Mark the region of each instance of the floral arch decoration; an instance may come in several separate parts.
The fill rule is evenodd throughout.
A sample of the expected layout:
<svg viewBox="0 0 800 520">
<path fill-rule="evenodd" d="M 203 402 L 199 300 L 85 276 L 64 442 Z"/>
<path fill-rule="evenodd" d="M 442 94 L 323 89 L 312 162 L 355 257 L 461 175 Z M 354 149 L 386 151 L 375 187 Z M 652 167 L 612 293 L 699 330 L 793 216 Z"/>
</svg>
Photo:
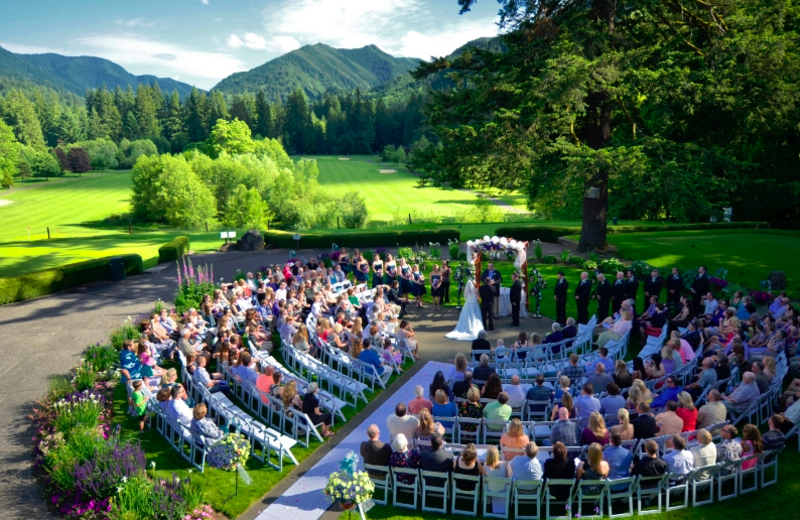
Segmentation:
<svg viewBox="0 0 800 520">
<path fill-rule="evenodd" d="M 467 257 L 468 261 L 474 268 L 476 289 L 478 289 L 482 281 L 480 276 L 482 260 L 482 254 L 487 253 L 491 258 L 498 259 L 500 254 L 513 255 L 514 259 L 513 265 L 522 278 L 524 285 L 523 290 L 527 297 L 528 286 L 527 241 L 519 241 L 504 237 L 490 237 L 487 235 L 480 239 L 472 240 L 467 242 Z M 524 299 L 527 310 L 530 310 L 530 299 L 526 297 Z"/>
</svg>

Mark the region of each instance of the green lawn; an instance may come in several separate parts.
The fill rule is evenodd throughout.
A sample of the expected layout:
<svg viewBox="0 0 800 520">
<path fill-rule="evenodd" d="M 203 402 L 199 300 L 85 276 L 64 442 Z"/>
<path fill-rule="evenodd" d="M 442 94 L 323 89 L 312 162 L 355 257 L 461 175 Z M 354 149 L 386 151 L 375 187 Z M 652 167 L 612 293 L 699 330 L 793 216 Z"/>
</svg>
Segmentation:
<svg viewBox="0 0 800 520">
<path fill-rule="evenodd" d="M 430 186 L 423 188 L 416 187 L 418 177 L 406 169 L 403 164 L 381 163 L 379 156 L 351 156 L 345 160 L 340 160 L 340 156 L 308 156 L 317 160 L 320 173 L 318 183 L 334 195 L 340 195 L 358 189 L 366 199 L 371 221 L 393 223 L 395 213 L 402 215 L 403 221 L 407 222 L 409 213 L 421 212 L 426 214 L 435 213 L 443 217 L 451 217 L 475 204 L 476 196 L 468 192 L 452 189 L 441 189 Z M 508 198 L 507 201 L 524 209 L 524 199 L 520 205 L 519 198 Z M 380 170 L 396 170 L 396 173 L 380 173 Z"/>
</svg>

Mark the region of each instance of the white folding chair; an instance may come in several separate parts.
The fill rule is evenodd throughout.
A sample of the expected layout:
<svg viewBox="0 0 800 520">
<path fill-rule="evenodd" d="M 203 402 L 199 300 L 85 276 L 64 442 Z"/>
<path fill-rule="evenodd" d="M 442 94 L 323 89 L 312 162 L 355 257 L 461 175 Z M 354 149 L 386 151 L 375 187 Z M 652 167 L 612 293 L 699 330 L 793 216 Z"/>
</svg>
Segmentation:
<svg viewBox="0 0 800 520">
<path fill-rule="evenodd" d="M 509 506 L 511 493 L 511 479 L 507 478 L 491 477 L 487 476 L 483 478 L 483 495 L 484 499 L 483 508 L 483 517 L 505 518 L 504 519 L 508 517 Z"/>
<path fill-rule="evenodd" d="M 778 456 L 783 450 L 785 446 L 779 449 L 766 452 L 759 462 L 759 466 L 761 479 L 761 488 L 777 483 L 778 479 Z M 769 480 L 767 480 L 767 471 L 772 471 L 772 474 Z"/>
<path fill-rule="evenodd" d="M 670 480 L 668 487 L 666 489 L 666 510 L 671 511 L 686 508 L 689 506 L 689 490 L 691 482 L 694 477 L 695 470 L 691 470 L 685 477 L 680 480 Z M 678 475 L 669 475 L 673 477 Z"/>
<path fill-rule="evenodd" d="M 714 464 L 708 466 L 697 468 L 693 471 L 691 480 L 692 498 L 692 502 L 693 506 L 703 505 L 713 503 L 714 497 L 714 486 L 715 478 L 720 468 L 719 465 Z M 698 493 L 708 493 L 707 499 L 698 499 Z"/>
<path fill-rule="evenodd" d="M 579 513 L 581 518 L 602 518 L 604 509 L 604 502 L 608 488 L 608 480 L 581 480 L 576 482 L 575 495 L 573 499 L 576 509 L 576 517 Z M 594 514 L 584 514 L 584 505 L 586 502 L 590 505 Z"/>
<path fill-rule="evenodd" d="M 481 476 L 459 474 L 454 472 L 451 476 L 451 514 L 460 514 L 471 515 L 476 518 L 478 514 L 478 503 L 480 494 Z M 458 507 L 458 501 L 465 502 L 471 502 L 471 509 L 462 509 Z"/>
<path fill-rule="evenodd" d="M 392 469 L 391 473 L 393 478 L 392 485 L 392 493 L 393 499 L 392 503 L 394 507 L 400 507 L 416 509 L 418 500 L 420 486 L 419 481 L 419 471 L 415 469 L 397 467 Z M 398 495 L 400 491 L 406 494 L 410 494 L 413 498 L 413 503 L 398 501 Z M 403 483 L 399 477 L 406 475 L 408 479 L 414 478 L 411 483 Z"/>
<path fill-rule="evenodd" d="M 758 490 L 759 476 L 759 463 L 764 453 L 757 455 L 753 455 L 746 457 L 742 460 L 742 468 L 746 464 L 754 459 L 757 459 L 755 464 L 746 469 L 741 469 L 739 472 L 739 489 L 740 495 Z"/>
<path fill-rule="evenodd" d="M 742 460 L 738 460 L 726 461 L 718 464 L 720 467 L 716 475 L 717 487 L 717 493 L 718 501 L 726 500 L 731 498 L 735 498 L 739 496 L 739 483 Z M 729 484 L 732 491 L 726 493 Z"/>
<path fill-rule="evenodd" d="M 449 473 L 432 471 L 420 470 L 421 487 L 422 497 L 422 510 L 434 512 L 447 513 L 449 486 Z M 441 508 L 434 507 L 429 505 L 429 499 L 434 498 L 442 501 Z"/>
<path fill-rule="evenodd" d="M 518 520 L 532 520 L 540 518 L 541 500 L 541 493 L 543 485 L 542 480 L 514 480 L 512 486 L 512 499 L 514 506 L 514 517 Z M 535 515 L 525 515 L 520 513 L 521 506 L 532 505 Z"/>
<path fill-rule="evenodd" d="M 571 520 L 572 516 L 570 506 L 572 496 L 575 482 L 573 479 L 550 479 L 545 482 L 544 490 L 545 508 L 545 516 L 546 520 L 564 519 Z M 551 514 L 551 507 L 561 507 L 565 514 Z M 568 491 L 566 498 L 559 499 L 557 495 L 562 495 L 561 490 Z"/>
<path fill-rule="evenodd" d="M 639 515 L 660 514 L 662 510 L 662 492 L 667 484 L 668 478 L 668 473 L 658 477 L 640 477 L 637 482 L 636 488 L 637 500 L 637 512 Z M 657 509 L 645 509 L 647 502 L 655 500 L 657 501 Z M 643 501 L 645 503 L 643 508 Z"/>
<path fill-rule="evenodd" d="M 364 468 L 375 487 L 375 492 L 382 491 L 382 499 L 378 498 L 374 492 L 371 500 L 377 504 L 384 505 L 388 505 L 390 493 L 392 489 L 391 472 L 390 468 L 385 466 L 381 466 L 364 463 Z"/>
<path fill-rule="evenodd" d="M 608 514 L 609 518 L 616 518 L 626 516 L 631 516 L 635 513 L 633 498 L 637 482 L 637 477 L 628 477 L 623 479 L 610 480 L 608 483 L 608 490 L 607 494 L 608 504 Z M 622 502 L 627 502 L 627 508 L 626 512 L 614 514 L 613 511 L 614 500 Z"/>
</svg>

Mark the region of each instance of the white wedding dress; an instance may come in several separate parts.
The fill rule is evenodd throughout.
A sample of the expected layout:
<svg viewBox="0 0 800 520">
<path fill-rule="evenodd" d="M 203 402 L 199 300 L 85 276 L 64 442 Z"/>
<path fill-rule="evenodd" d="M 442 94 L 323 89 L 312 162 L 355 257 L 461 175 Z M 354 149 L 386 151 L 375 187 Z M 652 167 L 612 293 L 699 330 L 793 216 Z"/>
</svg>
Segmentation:
<svg viewBox="0 0 800 520">
<path fill-rule="evenodd" d="M 480 331 L 484 330 L 482 321 L 480 305 L 478 299 L 478 295 L 473 282 L 468 280 L 465 290 L 465 303 L 461 311 L 458 322 L 455 329 L 445 336 L 449 339 L 460 341 L 472 341 L 476 339 Z"/>
</svg>

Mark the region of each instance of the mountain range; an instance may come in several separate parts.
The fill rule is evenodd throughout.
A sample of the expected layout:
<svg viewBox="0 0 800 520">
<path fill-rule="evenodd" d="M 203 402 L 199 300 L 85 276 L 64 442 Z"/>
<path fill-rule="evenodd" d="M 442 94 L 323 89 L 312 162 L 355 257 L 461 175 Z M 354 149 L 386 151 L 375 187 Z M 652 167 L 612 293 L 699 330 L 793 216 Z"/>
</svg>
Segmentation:
<svg viewBox="0 0 800 520">
<path fill-rule="evenodd" d="M 140 84 L 151 84 L 156 81 L 163 92 L 170 92 L 176 89 L 182 98 L 189 94 L 193 87 L 188 84 L 168 78 L 160 78 L 150 75 L 135 76 L 116 63 L 99 57 L 86 56 L 70 57 L 52 53 L 44 54 L 17 54 L 0 47 L 0 79 L 11 86 L 21 86 L 32 84 L 50 87 L 56 90 L 69 92 L 83 96 L 87 89 L 101 88 L 104 84 L 112 90 L 119 86 L 124 89 L 129 85 L 135 89 Z"/>
<path fill-rule="evenodd" d="M 226 95 L 252 93 L 263 90 L 270 102 L 285 101 L 294 90 L 302 88 L 310 100 L 318 99 L 327 93 L 339 93 L 356 89 L 377 91 L 391 95 L 429 87 L 442 88 L 452 84 L 441 73 L 421 82 L 414 80 L 410 73 L 422 61 L 416 58 L 394 57 L 374 45 L 353 49 L 338 49 L 319 43 L 304 46 L 267 62 L 251 70 L 232 74 L 218 83 L 213 89 Z M 103 85 L 112 90 L 119 86 L 123 89 L 157 81 L 162 91 L 170 92 L 175 88 L 183 98 L 191 92 L 192 86 L 176 80 L 148 75 L 135 76 L 117 64 L 102 58 L 86 56 L 70 57 L 57 54 L 15 54 L 0 47 L 0 92 L 4 87 L 39 85 L 83 96 L 87 89 L 99 88 Z M 451 56 L 459 55 L 469 45 L 501 53 L 505 49 L 498 38 L 481 38 L 470 42 L 455 51 Z"/>
</svg>

